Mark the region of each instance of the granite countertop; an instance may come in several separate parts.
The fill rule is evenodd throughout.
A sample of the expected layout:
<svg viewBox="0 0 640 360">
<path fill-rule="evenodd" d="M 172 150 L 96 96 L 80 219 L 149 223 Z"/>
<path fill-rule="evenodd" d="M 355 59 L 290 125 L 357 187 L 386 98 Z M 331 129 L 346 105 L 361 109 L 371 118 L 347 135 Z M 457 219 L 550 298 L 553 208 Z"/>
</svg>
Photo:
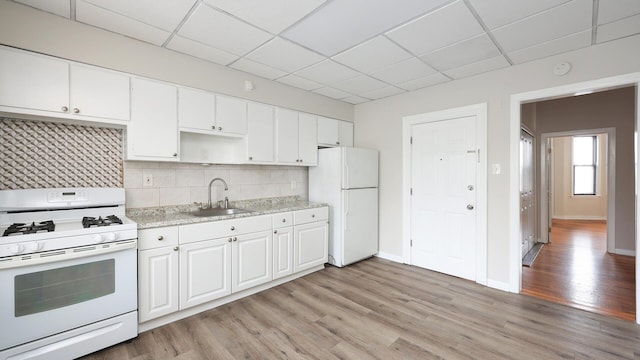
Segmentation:
<svg viewBox="0 0 640 360">
<path fill-rule="evenodd" d="M 250 210 L 253 212 L 231 215 L 200 217 L 195 216 L 190 212 L 195 211 L 199 208 L 199 204 L 170 206 L 146 208 L 133 208 L 125 210 L 127 217 L 138 224 L 138 229 L 144 229 L 168 226 L 173 226 L 230 219 L 256 216 L 284 212 L 301 210 L 326 206 L 328 204 L 311 202 L 301 199 L 297 196 L 284 197 L 249 200 L 231 202 L 229 207 Z"/>
</svg>

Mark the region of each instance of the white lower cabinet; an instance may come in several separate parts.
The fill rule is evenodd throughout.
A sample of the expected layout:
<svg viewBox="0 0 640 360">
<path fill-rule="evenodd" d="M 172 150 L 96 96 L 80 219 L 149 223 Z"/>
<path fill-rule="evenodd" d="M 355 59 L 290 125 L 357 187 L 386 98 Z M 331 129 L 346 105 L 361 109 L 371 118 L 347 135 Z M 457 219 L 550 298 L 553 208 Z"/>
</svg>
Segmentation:
<svg viewBox="0 0 640 360">
<path fill-rule="evenodd" d="M 139 279 L 139 319 L 141 323 L 218 299 L 324 264 L 327 260 L 328 244 L 328 207 L 267 215 L 143 230 L 139 231 L 138 275 Z"/>
</svg>

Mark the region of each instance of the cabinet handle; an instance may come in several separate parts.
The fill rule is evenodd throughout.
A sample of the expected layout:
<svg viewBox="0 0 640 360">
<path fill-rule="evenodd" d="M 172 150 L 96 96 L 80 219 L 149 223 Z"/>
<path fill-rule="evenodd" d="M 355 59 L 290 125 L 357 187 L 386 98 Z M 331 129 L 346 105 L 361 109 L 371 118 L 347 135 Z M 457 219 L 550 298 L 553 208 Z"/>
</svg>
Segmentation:
<svg viewBox="0 0 640 360">
<path fill-rule="evenodd" d="M 251 156 L 249 156 L 249 160 L 253 160 L 253 157 Z"/>
<path fill-rule="evenodd" d="M 222 127 L 218 127 L 218 130 L 221 131 L 222 129 Z"/>
<path fill-rule="evenodd" d="M 314 218 L 315 218 L 315 214 L 312 214 L 311 217 Z"/>
<path fill-rule="evenodd" d="M 274 234 L 277 234 L 278 231 L 276 230 L 274 230 Z"/>
<path fill-rule="evenodd" d="M 234 237 L 233 240 L 234 242 L 238 240 L 237 237 Z"/>
<path fill-rule="evenodd" d="M 177 157 L 178 154 L 177 153 L 173 153 L 172 157 L 173 155 L 173 157 Z"/>
<path fill-rule="evenodd" d="M 80 113 L 80 109 L 78 108 L 74 108 L 73 111 L 74 114 L 76 114 Z"/>
<path fill-rule="evenodd" d="M 230 237 L 228 240 L 228 242 L 232 242 L 232 238 Z"/>
<path fill-rule="evenodd" d="M 235 226 L 231 226 L 230 230 L 233 231 L 235 230 Z"/>
<path fill-rule="evenodd" d="M 286 221 L 286 219 L 283 218 L 282 221 L 284 224 Z"/>
<path fill-rule="evenodd" d="M 338 141 L 335 143 L 338 145 L 340 145 L 340 142 Z"/>
<path fill-rule="evenodd" d="M 177 247 L 176 245 L 173 249 L 174 251 L 178 251 L 179 249 L 178 245 Z"/>
<path fill-rule="evenodd" d="M 68 107 L 66 106 L 62 106 L 61 109 L 63 112 L 67 112 L 68 111 Z"/>
<path fill-rule="evenodd" d="M 157 240 L 161 241 L 165 238 L 161 235 L 159 235 L 157 238 Z"/>
</svg>

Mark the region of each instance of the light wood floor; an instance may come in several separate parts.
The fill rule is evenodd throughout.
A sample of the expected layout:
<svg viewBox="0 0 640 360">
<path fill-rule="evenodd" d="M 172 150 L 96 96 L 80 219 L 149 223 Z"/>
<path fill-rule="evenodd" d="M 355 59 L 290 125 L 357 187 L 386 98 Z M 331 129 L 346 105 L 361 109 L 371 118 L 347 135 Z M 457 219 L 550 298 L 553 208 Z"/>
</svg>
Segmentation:
<svg viewBox="0 0 640 360">
<path fill-rule="evenodd" d="M 554 220 L 552 228 L 552 242 L 545 245 L 531 267 L 523 267 L 522 293 L 555 302 L 618 318 L 635 321 L 635 257 L 610 254 L 606 252 L 606 222 L 598 221 Z"/>
<path fill-rule="evenodd" d="M 200 314 L 141 334 L 133 340 L 90 355 L 86 359 L 430 359 L 632 359 L 640 357 L 640 327 L 633 323 L 599 315 L 521 295 L 503 292 L 445 275 L 376 258 L 372 258 L 344 268 L 331 267 L 285 284 Z"/>
</svg>

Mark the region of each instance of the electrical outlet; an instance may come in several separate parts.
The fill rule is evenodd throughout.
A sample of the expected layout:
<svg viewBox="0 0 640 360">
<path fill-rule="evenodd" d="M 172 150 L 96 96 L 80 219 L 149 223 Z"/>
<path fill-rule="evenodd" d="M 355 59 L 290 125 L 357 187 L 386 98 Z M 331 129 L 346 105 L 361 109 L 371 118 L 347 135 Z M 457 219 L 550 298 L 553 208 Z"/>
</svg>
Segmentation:
<svg viewBox="0 0 640 360">
<path fill-rule="evenodd" d="M 153 186 L 153 176 L 150 174 L 148 174 L 143 176 L 143 186 L 145 187 L 149 187 Z"/>
<path fill-rule="evenodd" d="M 297 182 L 294 180 L 291 181 L 291 185 L 290 185 L 292 190 L 295 190 L 297 187 Z"/>
</svg>

